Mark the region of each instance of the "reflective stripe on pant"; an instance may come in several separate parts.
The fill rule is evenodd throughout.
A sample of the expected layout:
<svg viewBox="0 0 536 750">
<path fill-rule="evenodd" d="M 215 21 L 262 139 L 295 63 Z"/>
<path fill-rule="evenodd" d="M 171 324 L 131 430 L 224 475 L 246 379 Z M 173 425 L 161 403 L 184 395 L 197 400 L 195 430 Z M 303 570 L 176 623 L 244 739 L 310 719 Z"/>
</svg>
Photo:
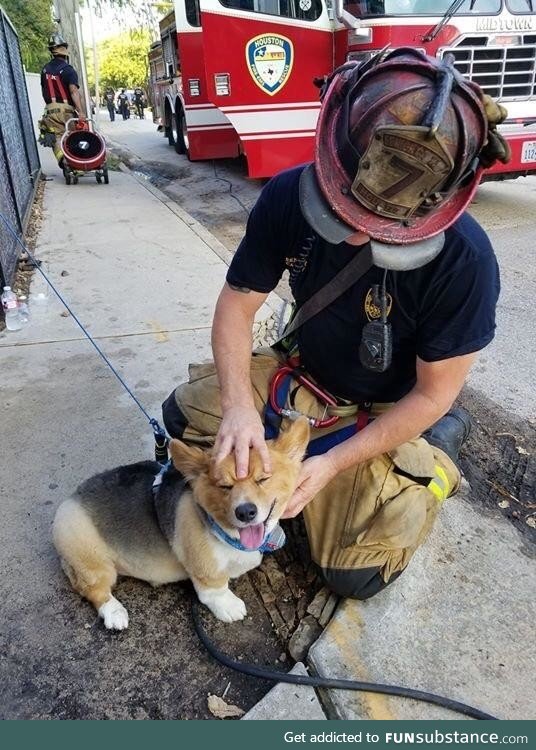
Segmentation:
<svg viewBox="0 0 536 750">
<path fill-rule="evenodd" d="M 408 442 L 389 452 L 341 473 L 320 492 L 304 509 L 304 517 L 313 559 L 323 573 L 327 584 L 345 595 L 359 596 L 359 592 L 380 590 L 406 567 L 415 551 L 426 538 L 438 513 L 442 501 L 458 489 L 460 478 L 457 468 L 446 454 L 419 438 Z M 221 420 L 220 393 L 214 366 L 208 363 L 190 366 L 190 382 L 178 387 L 163 404 L 164 424 L 171 435 L 192 443 L 212 445 Z M 255 405 L 262 415 L 271 378 L 280 363 L 272 353 L 252 356 L 251 373 Z M 295 394 L 295 408 L 308 415 L 321 416 L 324 408 L 309 392 L 302 389 Z M 339 429 L 355 421 L 355 416 L 342 419 L 332 428 L 312 430 L 311 440 L 329 431 Z M 376 575 L 380 576 L 373 585 L 370 580 Z"/>
</svg>

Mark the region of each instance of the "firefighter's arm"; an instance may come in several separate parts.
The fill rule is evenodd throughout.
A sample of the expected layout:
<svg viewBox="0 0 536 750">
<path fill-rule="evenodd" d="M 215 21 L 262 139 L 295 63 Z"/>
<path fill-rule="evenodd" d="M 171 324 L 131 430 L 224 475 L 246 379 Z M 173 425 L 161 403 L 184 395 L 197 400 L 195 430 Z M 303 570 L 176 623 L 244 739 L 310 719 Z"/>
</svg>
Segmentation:
<svg viewBox="0 0 536 750">
<path fill-rule="evenodd" d="M 255 407 L 250 375 L 250 368 L 252 345 L 252 329 L 255 315 L 268 295 L 250 290 L 232 288 L 226 283 L 220 294 L 216 307 L 212 330 L 212 347 L 220 388 L 222 415 L 222 420 L 215 444 L 215 456 L 217 462 L 234 451 L 237 477 L 244 478 L 248 472 L 250 446 L 256 448 L 261 455 L 266 473 L 271 471 L 270 460 L 264 437 L 264 428 L 260 417 Z"/>
<path fill-rule="evenodd" d="M 331 449 L 326 454 L 308 459 L 303 463 L 298 487 L 283 517 L 294 517 L 339 473 L 391 450 L 418 436 L 439 419 L 447 412 L 460 392 L 470 368 L 477 356 L 476 352 L 435 362 L 425 362 L 417 357 L 417 382 L 413 389 L 390 409 L 375 419 L 362 431 Z"/>
<path fill-rule="evenodd" d="M 79 89 L 77 85 L 73 84 L 69 84 L 69 91 L 76 110 L 80 118 L 85 118 L 85 111 L 82 102 Z"/>
</svg>

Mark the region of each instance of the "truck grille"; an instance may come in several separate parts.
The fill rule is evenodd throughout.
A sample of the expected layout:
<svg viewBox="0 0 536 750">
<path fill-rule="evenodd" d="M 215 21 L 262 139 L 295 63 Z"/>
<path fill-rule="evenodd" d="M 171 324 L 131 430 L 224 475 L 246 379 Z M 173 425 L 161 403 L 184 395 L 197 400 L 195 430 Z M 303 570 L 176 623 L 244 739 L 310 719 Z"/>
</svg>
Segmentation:
<svg viewBox="0 0 536 750">
<path fill-rule="evenodd" d="M 520 44 L 508 46 L 498 46 L 493 43 L 495 39 L 484 36 L 474 37 L 466 37 L 455 47 L 442 50 L 442 56 L 450 52 L 454 57 L 456 69 L 471 80 L 479 84 L 483 91 L 495 99 L 499 98 L 504 101 L 536 98 L 536 35 L 519 35 Z"/>
</svg>

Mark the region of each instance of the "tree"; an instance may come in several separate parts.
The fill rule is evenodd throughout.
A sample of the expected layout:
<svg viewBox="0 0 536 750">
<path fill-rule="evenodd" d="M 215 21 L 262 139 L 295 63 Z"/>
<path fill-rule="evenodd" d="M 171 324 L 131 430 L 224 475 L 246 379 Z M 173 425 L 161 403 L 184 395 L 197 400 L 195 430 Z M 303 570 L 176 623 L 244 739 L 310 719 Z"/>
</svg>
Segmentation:
<svg viewBox="0 0 536 750">
<path fill-rule="evenodd" d="M 151 41 L 151 35 L 147 29 L 138 29 L 133 31 L 124 33 L 101 42 L 98 46 L 100 81 L 101 90 L 110 87 L 117 89 L 122 87 L 126 88 L 143 87 L 147 79 L 148 69 L 147 56 Z M 88 73 L 90 85 L 93 84 L 92 75 Z M 91 72 L 91 65 L 87 69 Z"/>
<path fill-rule="evenodd" d="M 48 39 L 53 30 L 53 26 L 50 0 L 1 0 L 1 4 L 18 33 L 23 63 L 26 69 L 31 72 L 39 72 L 43 66 L 50 58 L 48 50 Z"/>
<path fill-rule="evenodd" d="M 83 4 L 90 4 L 98 18 L 103 10 L 107 8 L 112 10 L 119 23 L 124 15 L 125 10 L 129 10 L 129 16 L 135 18 L 135 26 L 141 28 L 158 29 L 158 20 L 173 9 L 173 0 L 79 0 Z"/>
</svg>

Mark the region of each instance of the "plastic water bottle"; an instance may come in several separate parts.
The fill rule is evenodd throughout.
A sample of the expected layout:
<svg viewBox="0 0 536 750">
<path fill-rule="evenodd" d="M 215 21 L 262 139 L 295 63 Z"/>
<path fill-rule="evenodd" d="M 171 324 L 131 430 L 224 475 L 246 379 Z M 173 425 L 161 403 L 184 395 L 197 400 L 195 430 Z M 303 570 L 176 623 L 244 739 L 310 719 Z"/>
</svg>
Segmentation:
<svg viewBox="0 0 536 750">
<path fill-rule="evenodd" d="M 45 311 L 48 305 L 49 299 L 49 287 L 46 280 L 46 276 L 48 273 L 48 264 L 42 261 L 40 268 L 43 273 L 37 272 L 34 275 L 31 282 L 30 293 L 30 304 L 32 308 L 32 314 Z"/>
<path fill-rule="evenodd" d="M 18 299 L 18 306 L 19 318 L 20 322 L 23 327 L 29 324 L 30 318 L 30 313 L 26 295 L 21 295 Z"/>
<path fill-rule="evenodd" d="M 10 286 L 5 286 L 3 289 L 3 293 L 1 296 L 2 305 L 5 318 L 6 328 L 13 331 L 21 329 L 22 325 L 19 314 L 17 295 L 12 291 Z"/>
</svg>

